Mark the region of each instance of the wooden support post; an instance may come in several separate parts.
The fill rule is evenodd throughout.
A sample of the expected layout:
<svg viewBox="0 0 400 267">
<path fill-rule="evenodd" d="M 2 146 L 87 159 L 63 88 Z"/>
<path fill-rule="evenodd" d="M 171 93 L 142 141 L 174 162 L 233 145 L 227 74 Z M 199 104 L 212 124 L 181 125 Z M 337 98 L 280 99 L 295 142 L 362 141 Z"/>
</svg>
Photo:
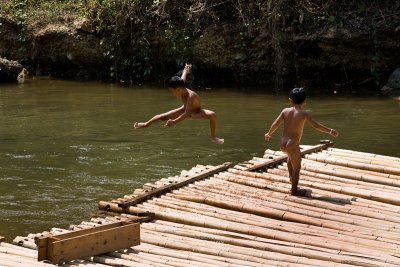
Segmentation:
<svg viewBox="0 0 400 267">
<path fill-rule="evenodd" d="M 113 223 L 87 229 L 41 238 L 36 238 L 35 241 L 38 247 L 38 261 L 47 260 L 55 264 L 76 259 L 82 259 L 87 257 L 114 251 L 120 249 L 128 248 L 140 244 L 140 224 L 126 221 L 120 221 L 122 222 Z"/>
<path fill-rule="evenodd" d="M 224 171 L 231 167 L 232 167 L 232 163 L 226 163 L 210 169 L 209 171 L 194 176 L 190 176 L 186 179 L 177 183 L 173 184 L 169 184 L 153 190 L 149 192 L 131 199 L 129 200 L 118 203 L 118 207 L 125 208 L 145 201 L 156 196 L 167 193 L 171 191 L 182 187 L 195 182 L 196 181 L 204 179 L 222 171 Z"/>
<path fill-rule="evenodd" d="M 264 170 L 269 167 L 272 166 L 278 165 L 282 163 L 287 161 L 287 155 L 285 155 L 279 157 L 275 159 L 272 159 L 269 161 L 258 164 L 255 165 L 245 170 L 248 171 L 259 171 Z M 327 148 L 333 145 L 332 141 L 326 140 L 321 140 L 319 145 L 317 145 L 313 147 L 301 151 L 301 155 L 303 156 L 307 154 L 316 152 Z"/>
</svg>

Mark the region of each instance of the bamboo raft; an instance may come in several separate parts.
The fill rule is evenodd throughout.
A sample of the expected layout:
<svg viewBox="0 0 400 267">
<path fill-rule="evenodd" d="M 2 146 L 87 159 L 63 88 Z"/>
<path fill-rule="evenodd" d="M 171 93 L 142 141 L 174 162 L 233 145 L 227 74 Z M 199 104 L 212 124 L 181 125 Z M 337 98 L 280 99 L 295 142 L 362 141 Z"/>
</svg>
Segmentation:
<svg viewBox="0 0 400 267">
<path fill-rule="evenodd" d="M 111 201 L 99 201 L 99 208 L 107 212 L 76 225 L 71 225 L 69 229 L 52 229 L 46 232 L 15 238 L 13 244 L 0 242 L 0 266 L 49 266 L 49 264 L 37 261 L 35 238 L 96 227 L 101 225 L 140 218 L 145 215 L 147 219 L 143 219 L 140 226 L 141 245 L 104 254 L 62 263 L 58 266 L 205 266 L 350 266 L 400 266 L 400 158 L 391 157 L 334 148 L 329 143 L 315 146 L 302 146 L 303 161 L 299 186 L 308 190 L 305 197 L 290 196 L 290 183 L 284 154 L 278 151 L 266 150 L 264 155 L 236 165 L 205 166 L 199 165 L 174 177 L 165 178 L 153 183 L 148 183 L 131 194 Z"/>
</svg>

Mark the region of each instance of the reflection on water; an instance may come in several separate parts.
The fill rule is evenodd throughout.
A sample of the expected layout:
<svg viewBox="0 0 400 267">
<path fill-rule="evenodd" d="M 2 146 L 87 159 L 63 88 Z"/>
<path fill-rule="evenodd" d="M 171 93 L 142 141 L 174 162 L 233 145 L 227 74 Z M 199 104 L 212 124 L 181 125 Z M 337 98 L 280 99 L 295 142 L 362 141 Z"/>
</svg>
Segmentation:
<svg viewBox="0 0 400 267">
<path fill-rule="evenodd" d="M 88 218 L 91 213 L 97 212 L 97 201 L 115 198 L 129 193 L 146 182 L 177 174 L 183 169 L 187 169 L 197 164 L 218 164 L 228 161 L 237 162 L 261 155 L 266 148 L 278 149 L 279 129 L 269 144 L 263 141 L 264 133 L 281 110 L 288 104 L 286 96 L 277 96 L 255 93 L 230 92 L 226 90 L 200 91 L 204 107 L 216 111 L 219 121 L 218 137 L 225 138 L 225 144 L 221 146 L 212 144 L 209 139 L 209 126 L 206 120 L 186 120 L 171 128 L 164 128 L 161 123 L 136 131 L 132 131 L 132 123 L 137 120 L 142 121 L 157 113 L 177 107 L 182 104 L 164 89 L 144 87 L 124 88 L 104 84 L 41 80 L 22 85 L 1 85 L 0 90 L 0 234 L 10 241 L 17 235 L 24 235 L 31 232 L 40 232 L 55 227 L 64 227 Z M 396 100 L 376 98 L 324 98 L 310 97 L 307 107 L 318 121 L 339 130 L 341 136 L 333 142 L 338 147 L 395 156 L 399 156 L 400 109 Z M 314 144 L 328 136 L 306 127 L 303 139 L 304 144 Z"/>
</svg>

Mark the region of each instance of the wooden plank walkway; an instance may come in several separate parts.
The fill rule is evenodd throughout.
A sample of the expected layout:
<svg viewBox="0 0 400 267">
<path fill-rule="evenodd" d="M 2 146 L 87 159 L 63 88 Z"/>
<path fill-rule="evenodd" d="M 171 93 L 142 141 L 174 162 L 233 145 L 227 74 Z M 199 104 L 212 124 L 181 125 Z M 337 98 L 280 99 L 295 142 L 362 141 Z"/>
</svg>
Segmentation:
<svg viewBox="0 0 400 267">
<path fill-rule="evenodd" d="M 109 223 L 138 218 L 135 216 L 154 215 L 153 219 L 141 223 L 141 245 L 88 258 L 65 263 L 59 266 L 260 266 L 400 266 L 400 158 L 391 157 L 333 148 L 327 144 L 315 146 L 302 146 L 304 154 L 300 182 L 300 186 L 308 190 L 305 197 L 290 196 L 290 183 L 283 154 L 277 151 L 266 150 L 264 156 L 235 165 L 225 164 L 218 166 L 197 166 L 176 176 L 146 184 L 129 195 L 110 201 L 99 201 L 99 209 L 110 211 L 101 216 L 95 217 L 78 225 L 71 225 L 70 229 L 54 229 L 50 231 L 16 238 L 13 245 L 0 242 L 0 266 L 50 266 L 38 261 L 34 237 L 90 228 Z"/>
</svg>

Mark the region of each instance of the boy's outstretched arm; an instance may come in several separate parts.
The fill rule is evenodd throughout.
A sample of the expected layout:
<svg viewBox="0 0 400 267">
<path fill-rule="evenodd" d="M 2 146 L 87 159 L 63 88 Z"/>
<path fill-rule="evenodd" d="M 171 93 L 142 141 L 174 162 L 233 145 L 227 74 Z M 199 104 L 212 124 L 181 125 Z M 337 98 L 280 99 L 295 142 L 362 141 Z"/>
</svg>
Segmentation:
<svg viewBox="0 0 400 267">
<path fill-rule="evenodd" d="M 272 136 L 272 135 L 278 128 L 283 120 L 283 110 L 280 114 L 271 125 L 271 126 L 269 130 L 265 135 L 265 141 L 269 141 Z"/>
<path fill-rule="evenodd" d="M 182 73 L 181 78 L 182 80 L 186 81 L 188 75 L 191 71 L 191 69 L 192 65 L 190 64 L 186 64 Z"/>
<path fill-rule="evenodd" d="M 336 137 L 340 134 L 334 129 L 332 128 L 329 128 L 321 124 L 314 120 L 310 114 L 307 114 L 306 118 L 308 123 L 315 129 L 322 132 L 327 133 L 334 137 Z"/>
<path fill-rule="evenodd" d="M 175 119 L 170 119 L 166 122 L 164 126 L 166 126 L 170 127 L 187 118 L 191 116 L 192 104 L 193 101 L 191 96 L 189 96 L 186 103 L 184 112 L 179 116 Z"/>
</svg>

